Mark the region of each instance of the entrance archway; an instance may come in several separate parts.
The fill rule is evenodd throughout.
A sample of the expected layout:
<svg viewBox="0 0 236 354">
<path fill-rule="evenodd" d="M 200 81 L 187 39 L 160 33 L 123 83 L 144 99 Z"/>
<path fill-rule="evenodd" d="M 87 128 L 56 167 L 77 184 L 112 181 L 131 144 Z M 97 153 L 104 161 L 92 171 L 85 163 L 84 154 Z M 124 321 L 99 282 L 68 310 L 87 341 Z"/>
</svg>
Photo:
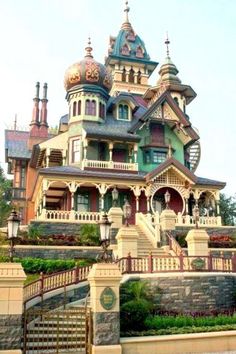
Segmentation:
<svg viewBox="0 0 236 354">
<path fill-rule="evenodd" d="M 153 212 L 159 212 L 159 215 L 165 208 L 165 199 L 164 195 L 168 189 L 170 195 L 170 199 L 169 208 L 173 210 L 176 214 L 181 213 L 183 213 L 184 207 L 184 202 L 182 197 L 178 191 L 173 188 L 169 187 L 162 187 L 156 191 L 152 198 L 151 203 L 151 207 Z"/>
</svg>

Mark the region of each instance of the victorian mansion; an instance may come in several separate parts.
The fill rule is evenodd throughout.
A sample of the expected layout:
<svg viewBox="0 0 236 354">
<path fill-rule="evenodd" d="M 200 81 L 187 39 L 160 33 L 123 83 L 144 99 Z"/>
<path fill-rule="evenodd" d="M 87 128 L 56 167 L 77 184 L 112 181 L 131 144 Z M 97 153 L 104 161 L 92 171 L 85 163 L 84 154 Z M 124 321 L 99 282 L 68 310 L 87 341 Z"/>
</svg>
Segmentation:
<svg viewBox="0 0 236 354">
<path fill-rule="evenodd" d="M 22 224 L 28 224 L 30 220 L 97 223 L 103 210 L 108 212 L 112 205 L 112 191 L 116 188 L 118 195 L 117 207 L 122 207 L 126 199 L 132 207 L 132 216 L 130 222 L 134 224 L 136 213 L 159 215 L 165 206 L 164 196 L 167 190 L 170 194 L 169 206 L 176 214 L 176 224 L 191 224 L 193 207 L 199 205 L 201 225 L 221 225 L 221 219 L 219 215 L 219 194 L 225 183 L 201 177 L 195 174 L 200 158 L 200 145 L 198 132 L 193 126 L 187 112 L 188 105 L 196 98 L 196 93 L 189 84 L 184 84 L 178 76 L 178 70 L 170 58 L 167 39 L 167 56 L 160 67 L 155 86 L 149 86 L 149 78 L 159 63 L 150 59 L 144 43 L 129 21 L 129 9 L 126 5 L 124 21 L 116 37 L 110 36 L 108 53 L 104 64 L 97 62 L 94 58 L 90 40 L 85 50 L 85 56 L 66 70 L 64 82 L 68 104 L 68 112 L 60 118 L 58 131 L 55 135 L 49 132 L 47 112 L 47 83 L 40 91 L 40 84 L 36 83 L 36 92 L 33 101 L 33 114 L 28 131 L 5 130 L 5 147 L 9 173 L 14 174 L 13 201 L 22 215 Z"/>
</svg>

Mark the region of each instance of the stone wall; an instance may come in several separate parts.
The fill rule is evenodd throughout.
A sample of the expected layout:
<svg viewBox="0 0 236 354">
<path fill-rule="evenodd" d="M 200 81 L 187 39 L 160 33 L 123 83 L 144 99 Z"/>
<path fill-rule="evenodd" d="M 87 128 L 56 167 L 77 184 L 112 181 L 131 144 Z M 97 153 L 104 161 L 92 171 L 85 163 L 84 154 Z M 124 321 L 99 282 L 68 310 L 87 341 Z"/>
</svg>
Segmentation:
<svg viewBox="0 0 236 354">
<path fill-rule="evenodd" d="M 87 258 L 94 259 L 102 253 L 101 247 L 97 247 L 69 246 L 15 246 L 15 256 L 20 258 L 29 257 L 47 259 L 78 259 Z M 7 247 L 3 247 L 7 251 Z"/>
<path fill-rule="evenodd" d="M 205 227 L 206 232 L 210 235 L 217 235 L 234 236 L 232 235 L 236 236 L 236 227 L 229 227 L 225 226 L 227 227 Z M 177 226 L 175 230 L 173 232 L 176 236 L 187 235 L 188 231 L 194 228 L 192 227 L 194 226 L 187 226 L 181 227 L 183 226 Z"/>
<path fill-rule="evenodd" d="M 184 313 L 201 311 L 222 310 L 226 310 L 231 308 L 235 305 L 236 275 L 224 274 L 211 274 L 207 273 L 196 275 L 189 275 L 187 276 L 182 273 L 179 275 L 173 275 L 169 273 L 168 275 L 159 274 L 154 277 L 147 276 L 141 277 L 139 279 L 146 279 L 150 285 L 151 283 L 151 292 L 154 297 L 154 301 L 157 305 L 160 304 L 160 310 L 171 311 L 184 312 Z M 139 278 L 136 277 L 133 279 L 137 280 Z"/>
<path fill-rule="evenodd" d="M 14 349 L 18 349 L 21 347 L 22 327 L 22 316 L 20 315 L 0 315 L 0 348 L 1 350 Z"/>
<path fill-rule="evenodd" d="M 82 224 L 76 223 L 51 222 L 41 221 L 31 221 L 30 226 L 36 227 L 41 229 L 43 235 L 48 236 L 58 234 L 74 235 L 79 234 L 80 230 Z"/>
</svg>

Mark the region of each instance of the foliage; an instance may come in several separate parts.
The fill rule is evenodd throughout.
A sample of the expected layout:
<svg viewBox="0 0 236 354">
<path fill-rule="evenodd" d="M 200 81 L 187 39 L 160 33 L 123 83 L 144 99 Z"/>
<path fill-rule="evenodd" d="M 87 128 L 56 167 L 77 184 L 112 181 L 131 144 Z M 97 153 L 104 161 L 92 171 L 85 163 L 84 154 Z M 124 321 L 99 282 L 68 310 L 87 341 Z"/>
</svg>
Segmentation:
<svg viewBox="0 0 236 354">
<path fill-rule="evenodd" d="M 150 314 L 151 308 L 151 303 L 148 301 L 144 299 L 140 299 L 138 300 L 132 300 L 121 305 L 120 317 L 121 319 L 121 327 L 122 331 L 125 331 L 131 328 L 135 330 L 141 330 L 145 328 L 145 320 L 148 316 Z"/>
<path fill-rule="evenodd" d="M 0 167 L 0 227 L 6 226 L 8 217 L 12 207 L 11 206 L 12 181 L 7 179 L 4 174 L 2 167 Z"/>
<path fill-rule="evenodd" d="M 122 284 L 120 291 L 121 311 L 121 326 L 122 332 L 131 328 L 138 330 L 141 330 L 145 328 L 144 321 L 153 310 L 153 297 L 150 291 L 150 287 L 147 281 L 129 281 L 129 282 Z"/>
<path fill-rule="evenodd" d="M 42 272 L 47 274 L 61 271 L 73 268 L 76 264 L 74 260 L 55 260 L 49 259 L 33 258 L 27 257 L 29 258 L 17 259 L 16 260 L 16 261 L 21 263 L 24 270 L 27 273 L 33 274 Z"/>
<path fill-rule="evenodd" d="M 30 284 L 31 283 L 39 279 L 40 275 L 39 273 L 35 273 L 33 274 L 26 274 L 27 276 L 26 281 L 25 279 L 24 285 Z"/>
<path fill-rule="evenodd" d="M 33 240 L 39 238 L 42 234 L 43 236 L 44 228 L 42 225 L 33 225 L 31 224 L 28 229 L 28 238 L 33 239 Z"/>
<path fill-rule="evenodd" d="M 233 236 L 225 235 L 210 235 L 209 247 L 212 248 L 236 248 L 236 241 L 234 237 Z"/>
<path fill-rule="evenodd" d="M 99 230 L 99 229 L 98 225 L 94 224 L 85 224 L 81 226 L 80 233 L 80 243 L 84 245 L 95 246 L 96 246 L 100 245 Z"/>
<path fill-rule="evenodd" d="M 184 315 L 170 316 L 166 316 L 156 315 L 158 316 L 148 317 L 145 322 L 146 329 L 164 329 L 174 327 L 180 328 L 185 327 L 191 326 L 198 327 L 203 327 L 220 325 L 231 324 L 236 324 L 236 315 L 228 316 L 224 315 L 212 316 L 194 316 Z"/>
<path fill-rule="evenodd" d="M 219 207 L 220 205 L 220 212 L 222 219 L 223 226 L 224 225 L 229 225 L 233 226 L 236 225 L 236 196 L 234 196 L 226 197 L 226 195 L 222 193 L 220 195 Z"/>
<path fill-rule="evenodd" d="M 186 238 L 187 234 L 185 233 L 186 234 L 181 234 L 176 236 L 176 240 L 182 248 L 186 248 L 187 246 Z"/>
<path fill-rule="evenodd" d="M 236 324 L 228 324 L 224 325 L 206 326 L 198 327 L 190 326 L 177 328 L 179 327 L 174 327 L 163 329 L 156 329 L 146 330 L 142 331 L 128 330 L 124 332 L 121 332 L 121 336 L 129 337 L 140 336 L 144 336 L 163 335 L 167 335 L 182 334 L 193 333 L 210 332 L 221 331 L 236 330 Z"/>
</svg>

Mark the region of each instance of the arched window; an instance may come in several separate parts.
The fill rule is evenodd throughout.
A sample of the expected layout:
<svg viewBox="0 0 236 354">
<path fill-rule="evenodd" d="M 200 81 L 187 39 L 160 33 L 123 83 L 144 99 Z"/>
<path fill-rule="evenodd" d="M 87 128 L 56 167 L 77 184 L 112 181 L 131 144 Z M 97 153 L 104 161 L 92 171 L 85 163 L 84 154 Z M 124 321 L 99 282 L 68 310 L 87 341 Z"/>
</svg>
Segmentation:
<svg viewBox="0 0 236 354">
<path fill-rule="evenodd" d="M 90 100 L 87 99 L 85 103 L 85 114 L 88 115 L 90 114 Z"/>
<path fill-rule="evenodd" d="M 73 104 L 73 116 L 76 116 L 76 110 L 77 102 L 74 101 Z"/>
<path fill-rule="evenodd" d="M 77 114 L 80 115 L 81 115 L 81 100 L 78 101 L 77 110 Z"/>
<path fill-rule="evenodd" d="M 129 74 L 129 81 L 130 83 L 134 83 L 134 71 L 131 67 Z"/>
<path fill-rule="evenodd" d="M 100 102 L 99 105 L 99 117 L 104 118 L 105 116 L 105 105 Z"/>
<path fill-rule="evenodd" d="M 137 84 L 141 84 L 141 73 L 139 69 L 137 77 Z"/>
<path fill-rule="evenodd" d="M 179 106 L 179 104 L 178 97 L 174 97 L 174 99 L 178 106 Z"/>
<path fill-rule="evenodd" d="M 136 57 L 139 58 L 143 58 L 144 54 L 143 56 L 143 50 L 141 46 L 138 46 L 136 50 Z"/>
<path fill-rule="evenodd" d="M 127 44 L 124 44 L 122 48 L 121 49 L 121 54 L 124 55 L 129 55 L 130 53 L 130 52 L 129 48 Z"/>
<path fill-rule="evenodd" d="M 90 103 L 91 107 L 90 105 L 90 115 L 95 116 L 96 116 L 96 101 L 94 100 L 93 99 Z"/>
<path fill-rule="evenodd" d="M 126 82 L 126 70 L 124 67 L 122 74 L 122 82 Z"/>
<path fill-rule="evenodd" d="M 129 118 L 129 109 L 128 105 L 120 104 L 118 110 L 119 108 L 119 119 L 128 120 Z"/>
</svg>

